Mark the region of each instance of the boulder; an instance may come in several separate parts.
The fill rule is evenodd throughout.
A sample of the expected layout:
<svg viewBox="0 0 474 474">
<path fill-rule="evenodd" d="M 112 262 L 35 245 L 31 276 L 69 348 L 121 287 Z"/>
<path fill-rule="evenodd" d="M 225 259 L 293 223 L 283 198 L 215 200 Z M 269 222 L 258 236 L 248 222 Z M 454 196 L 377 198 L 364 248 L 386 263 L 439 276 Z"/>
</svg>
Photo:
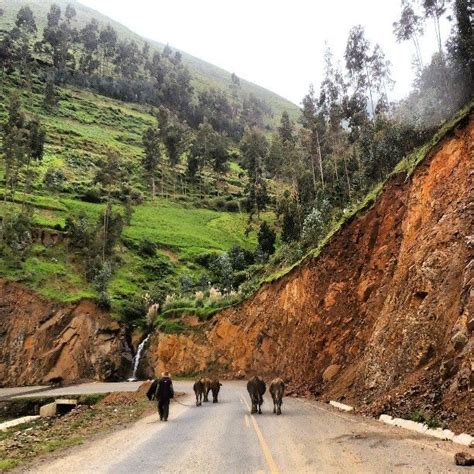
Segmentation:
<svg viewBox="0 0 474 474">
<path fill-rule="evenodd" d="M 453 345 L 455 350 L 459 350 L 461 349 L 467 344 L 468 340 L 467 336 L 462 331 L 458 331 L 452 338 L 451 341 Z"/>
<path fill-rule="evenodd" d="M 467 327 L 470 332 L 474 332 L 474 318 L 472 318 L 468 321 L 467 326 Z"/>
<path fill-rule="evenodd" d="M 379 421 L 380 421 L 387 424 L 392 425 L 393 425 L 393 417 L 389 415 L 383 414 L 381 416 L 380 414 Z"/>
<path fill-rule="evenodd" d="M 350 412 L 348 411 L 353 411 L 354 408 L 351 406 L 335 401 L 332 401 L 332 400 L 328 403 L 332 406 L 340 410 Z"/>
<path fill-rule="evenodd" d="M 238 379 L 243 379 L 247 376 L 246 375 L 245 371 L 241 370 L 240 370 L 235 374 L 235 378 Z"/>
<path fill-rule="evenodd" d="M 460 452 L 455 454 L 455 464 L 461 466 L 473 466 L 474 464 L 474 456 L 471 454 L 464 452 Z"/>
<path fill-rule="evenodd" d="M 323 373 L 323 380 L 324 382 L 328 382 L 334 378 L 339 372 L 342 366 L 335 364 L 332 365 L 328 366 Z"/>
</svg>

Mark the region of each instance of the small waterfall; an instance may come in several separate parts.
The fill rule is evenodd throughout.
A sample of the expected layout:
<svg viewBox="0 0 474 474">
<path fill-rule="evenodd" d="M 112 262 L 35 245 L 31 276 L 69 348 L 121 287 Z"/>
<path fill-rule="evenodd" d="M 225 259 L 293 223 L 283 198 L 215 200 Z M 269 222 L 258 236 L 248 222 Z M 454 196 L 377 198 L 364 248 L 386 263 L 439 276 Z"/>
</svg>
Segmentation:
<svg viewBox="0 0 474 474">
<path fill-rule="evenodd" d="M 139 345 L 137 349 L 137 351 L 133 359 L 133 370 L 132 377 L 127 380 L 131 381 L 136 381 L 137 379 L 137 373 L 142 353 L 145 346 L 150 337 L 150 333 Z"/>
</svg>

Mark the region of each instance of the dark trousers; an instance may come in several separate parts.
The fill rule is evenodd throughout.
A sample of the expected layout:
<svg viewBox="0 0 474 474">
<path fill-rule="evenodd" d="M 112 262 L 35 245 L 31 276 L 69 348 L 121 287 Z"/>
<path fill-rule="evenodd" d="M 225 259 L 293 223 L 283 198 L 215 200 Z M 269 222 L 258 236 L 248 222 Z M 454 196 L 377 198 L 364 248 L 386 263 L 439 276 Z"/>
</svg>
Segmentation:
<svg viewBox="0 0 474 474">
<path fill-rule="evenodd" d="M 170 400 L 166 399 L 168 400 L 159 400 L 158 403 L 158 411 L 160 418 L 161 419 L 166 421 L 168 419 L 169 413 L 169 408 Z"/>
</svg>

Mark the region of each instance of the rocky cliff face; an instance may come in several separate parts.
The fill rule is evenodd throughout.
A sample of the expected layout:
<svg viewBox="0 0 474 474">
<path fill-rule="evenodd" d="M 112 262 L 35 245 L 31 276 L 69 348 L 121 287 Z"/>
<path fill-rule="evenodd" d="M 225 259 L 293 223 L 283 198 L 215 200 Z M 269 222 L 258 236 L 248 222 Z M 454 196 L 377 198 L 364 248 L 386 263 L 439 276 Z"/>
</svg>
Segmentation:
<svg viewBox="0 0 474 474">
<path fill-rule="evenodd" d="M 474 199 L 474 119 L 454 131 L 437 146 L 409 179 L 404 175 L 394 175 L 373 207 L 346 225 L 323 250 L 317 258 L 310 259 L 277 282 L 265 285 L 249 300 L 216 316 L 205 328 L 205 334 L 177 335 L 154 334 L 147 355 L 147 364 L 157 373 L 166 368 L 176 374 L 210 371 L 279 374 L 291 378 L 293 390 L 352 401 L 372 412 L 388 411 L 399 414 L 420 408 L 439 414 L 455 428 L 457 422 L 474 429 L 472 408 L 474 401 L 474 309 L 473 305 Z"/>
<path fill-rule="evenodd" d="M 66 305 L 59 305 L 46 300 L 19 285 L 0 280 L 0 385 L 13 386 L 43 383 L 54 377 L 62 377 L 66 382 L 81 379 L 115 380 L 127 376 L 130 365 L 129 355 L 122 342 L 121 329 L 117 323 L 111 320 L 110 315 L 99 310 L 94 303 L 87 301 Z"/>
</svg>

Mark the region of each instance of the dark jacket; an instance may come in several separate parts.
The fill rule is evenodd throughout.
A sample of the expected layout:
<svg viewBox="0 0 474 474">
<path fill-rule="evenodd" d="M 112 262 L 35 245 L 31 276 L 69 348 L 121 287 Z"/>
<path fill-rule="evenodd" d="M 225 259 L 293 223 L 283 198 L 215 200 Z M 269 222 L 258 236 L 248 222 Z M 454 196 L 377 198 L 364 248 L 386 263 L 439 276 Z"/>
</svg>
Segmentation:
<svg viewBox="0 0 474 474">
<path fill-rule="evenodd" d="M 148 400 L 152 400 L 154 399 L 158 401 L 168 401 L 174 397 L 174 391 L 172 383 L 171 378 L 167 377 L 163 377 L 155 380 L 150 387 L 147 393 Z"/>
</svg>

